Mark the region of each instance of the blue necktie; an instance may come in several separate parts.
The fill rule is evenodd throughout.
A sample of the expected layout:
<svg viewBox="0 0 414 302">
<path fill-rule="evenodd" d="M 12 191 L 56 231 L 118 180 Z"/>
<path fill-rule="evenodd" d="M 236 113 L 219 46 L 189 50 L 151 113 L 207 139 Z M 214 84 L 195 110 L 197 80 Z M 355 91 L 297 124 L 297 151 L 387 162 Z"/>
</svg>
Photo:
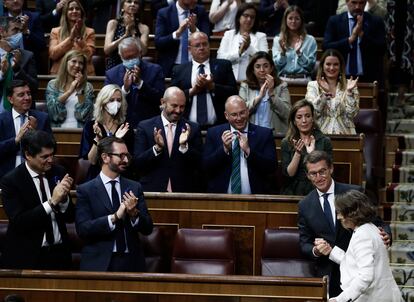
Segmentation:
<svg viewBox="0 0 414 302">
<path fill-rule="evenodd" d="M 188 28 L 186 28 L 182 34 L 181 37 L 181 47 L 182 45 L 181 52 L 181 64 L 186 63 L 189 61 L 188 54 Z M 189 12 L 190 11 L 186 10 L 184 12 L 184 17 L 187 18 L 188 18 Z"/>
<path fill-rule="evenodd" d="M 332 230 L 333 230 L 334 232 L 335 228 L 332 215 L 331 208 L 328 199 L 328 195 L 329 197 L 330 193 L 326 193 L 322 195 L 324 199 L 324 213 Z"/>
<path fill-rule="evenodd" d="M 125 252 L 126 246 L 124 230 L 124 224 L 122 219 L 116 222 L 115 230 L 116 234 L 116 244 L 117 252 Z M 120 206 L 120 202 L 118 193 L 116 189 L 116 185 L 117 181 L 114 180 L 110 181 L 111 185 L 112 185 L 111 190 L 112 203 L 114 212 L 117 211 Z"/>
<path fill-rule="evenodd" d="M 207 112 L 207 96 L 205 90 L 201 93 L 197 94 L 197 122 L 201 125 L 206 125 L 208 120 L 207 117 L 208 113 Z M 200 64 L 199 67 L 199 74 L 205 74 L 204 65 L 205 64 Z"/>
<path fill-rule="evenodd" d="M 22 114 L 20 116 L 20 129 L 23 126 L 26 120 L 26 115 Z M 21 163 L 22 163 L 26 160 L 25 159 L 23 155 L 22 149 L 21 148 L 21 144 L 20 147 L 19 154 L 21 159 Z"/>
<path fill-rule="evenodd" d="M 233 144 L 232 151 L 232 163 L 231 184 L 231 192 L 234 194 L 241 194 L 241 184 L 240 163 L 240 152 L 239 139 L 236 137 Z"/>
<path fill-rule="evenodd" d="M 359 38 L 356 38 L 352 45 L 349 56 L 349 75 L 356 77 L 358 73 L 357 57 L 358 39 Z M 351 18 L 349 22 L 353 22 L 352 29 L 353 30 L 357 23 L 355 18 Z"/>
</svg>

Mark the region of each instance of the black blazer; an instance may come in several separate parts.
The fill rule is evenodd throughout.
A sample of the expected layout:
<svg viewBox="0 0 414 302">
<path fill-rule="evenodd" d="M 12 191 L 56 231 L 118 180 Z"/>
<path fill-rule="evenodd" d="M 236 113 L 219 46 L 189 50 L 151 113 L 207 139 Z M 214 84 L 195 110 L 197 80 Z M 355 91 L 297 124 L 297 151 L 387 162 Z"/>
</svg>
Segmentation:
<svg viewBox="0 0 414 302">
<path fill-rule="evenodd" d="M 142 175 L 140 181 L 145 191 L 159 192 L 166 191 L 168 180 L 170 178 L 173 192 L 192 192 L 197 191 L 200 183 L 196 180 L 202 151 L 202 146 L 201 133 L 198 124 L 182 119 L 178 121 L 176 128 L 172 152 L 170 157 L 167 150 L 167 143 L 166 136 L 162 122 L 160 115 L 153 118 L 140 122 L 137 129 L 134 151 L 135 151 L 134 162 L 138 172 Z M 154 127 L 161 129 L 165 144 L 164 150 L 158 156 L 154 156 L 153 147 L 155 143 L 154 138 Z M 185 128 L 185 123 L 189 124 L 191 128 L 191 132 L 188 141 L 188 150 L 184 154 L 179 151 L 179 137 L 183 128 Z"/>
<path fill-rule="evenodd" d="M 211 93 L 213 104 L 217 117 L 217 124 L 224 122 L 224 106 L 225 102 L 229 96 L 238 94 L 237 85 L 232 69 L 231 62 L 223 59 L 209 59 L 210 69 L 215 85 L 215 89 Z M 191 82 L 192 72 L 192 62 L 178 65 L 173 68 L 172 79 L 172 86 L 177 86 L 183 90 L 187 98 L 185 113 L 186 119 L 189 116 L 192 104 L 192 98 L 189 97 L 189 90 L 192 86 Z"/>
<path fill-rule="evenodd" d="M 39 197 L 38 192 L 32 178 L 27 169 L 25 164 L 23 163 L 7 174 L 1 179 L 0 186 L 2 190 L 2 197 L 5 211 L 9 219 L 9 223 L 6 238 L 6 242 L 2 256 L 2 266 L 5 268 L 20 269 L 34 269 L 38 268 L 40 252 L 44 236 L 50 217 L 45 211 Z M 62 243 L 66 249 L 66 255 L 62 261 L 68 269 L 71 265 L 71 253 L 69 245 L 66 223 L 73 222 L 74 218 L 74 206 L 70 199 L 68 209 L 63 213 L 56 213 L 56 219 L 62 239 Z M 56 185 L 56 181 L 63 178 L 66 173 L 62 166 L 53 166 L 46 174 L 50 189 L 51 195 Z"/>
</svg>

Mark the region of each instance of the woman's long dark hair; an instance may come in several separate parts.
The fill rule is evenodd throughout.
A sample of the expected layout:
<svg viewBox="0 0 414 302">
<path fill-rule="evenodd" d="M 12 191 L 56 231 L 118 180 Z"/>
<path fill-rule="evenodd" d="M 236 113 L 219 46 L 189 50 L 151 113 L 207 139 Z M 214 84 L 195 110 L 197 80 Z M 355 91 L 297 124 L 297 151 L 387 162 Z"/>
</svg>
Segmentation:
<svg viewBox="0 0 414 302">
<path fill-rule="evenodd" d="M 245 11 L 249 9 L 250 9 L 254 10 L 256 15 L 255 18 L 253 26 L 251 30 L 252 33 L 256 33 L 258 29 L 259 25 L 258 11 L 257 10 L 256 6 L 252 3 L 244 3 L 239 6 L 235 19 L 235 30 L 237 34 L 240 30 L 240 18 Z"/>
<path fill-rule="evenodd" d="M 279 85 L 281 81 L 277 74 L 277 70 L 273 60 L 269 53 L 268 53 L 264 51 L 259 51 L 253 55 L 247 67 L 246 72 L 246 81 L 245 81 L 250 89 L 256 89 L 254 90 L 260 89 L 260 85 L 258 80 L 254 73 L 254 66 L 256 62 L 260 59 L 264 59 L 267 60 L 272 67 L 272 72 L 269 74 L 273 76 L 275 83 L 275 87 Z"/>
</svg>

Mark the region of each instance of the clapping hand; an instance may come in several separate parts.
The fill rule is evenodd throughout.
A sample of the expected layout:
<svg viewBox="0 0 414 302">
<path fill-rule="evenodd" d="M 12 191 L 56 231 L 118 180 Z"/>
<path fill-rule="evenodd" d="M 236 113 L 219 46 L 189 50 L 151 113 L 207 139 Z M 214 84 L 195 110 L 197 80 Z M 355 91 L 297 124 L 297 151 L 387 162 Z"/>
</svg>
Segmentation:
<svg viewBox="0 0 414 302">
<path fill-rule="evenodd" d="M 359 77 L 357 77 L 354 81 L 352 76 L 351 75 L 350 79 L 347 80 L 347 88 L 346 86 L 347 91 L 349 94 L 353 92 L 352 91 L 357 85 L 357 84 Z"/>
<path fill-rule="evenodd" d="M 228 153 L 231 149 L 232 144 L 233 134 L 230 130 L 225 130 L 227 131 L 224 131 L 221 138 L 222 138 L 223 146 L 225 152 Z"/>
<path fill-rule="evenodd" d="M 125 192 L 123 196 L 123 201 L 121 202 L 125 205 L 126 213 L 127 213 L 129 217 L 134 218 L 138 216 L 139 212 L 140 211 L 136 208 L 137 202 L 138 204 L 138 199 L 131 190 L 130 192 Z"/>
<path fill-rule="evenodd" d="M 159 149 L 163 149 L 165 145 L 164 139 L 162 135 L 162 129 L 157 129 L 155 126 L 154 128 L 154 139 L 155 143 L 158 147 Z"/>
<path fill-rule="evenodd" d="M 304 141 L 301 139 L 295 140 L 297 139 L 293 139 L 292 141 L 294 146 L 295 152 L 298 152 L 296 153 L 301 154 L 302 150 L 305 145 Z"/>
<path fill-rule="evenodd" d="M 294 47 L 295 52 L 298 54 L 300 53 L 300 50 L 302 46 L 303 42 L 303 38 L 301 35 L 300 38 L 295 42 Z"/>
<path fill-rule="evenodd" d="M 65 198 L 70 191 L 71 187 L 73 183 L 73 178 L 70 177 L 69 174 L 66 174 L 61 181 L 58 182 L 52 193 L 51 201 L 54 206 L 55 206 L 59 203 L 65 200 Z"/>
<path fill-rule="evenodd" d="M 189 124 L 187 123 L 184 125 L 187 127 L 183 128 L 182 127 L 182 131 L 179 138 L 179 144 L 181 145 L 185 145 L 188 141 L 188 139 L 191 133 L 191 128 Z"/>
<path fill-rule="evenodd" d="M 115 134 L 115 137 L 119 138 L 123 138 L 128 131 L 129 129 L 129 123 L 125 122 L 127 123 L 122 124 L 118 129 Z"/>
<path fill-rule="evenodd" d="M 239 140 L 240 149 L 244 152 L 246 156 L 249 156 L 250 152 L 250 148 L 248 143 L 248 139 L 247 135 L 243 135 L 238 131 L 235 133 Z"/>
<path fill-rule="evenodd" d="M 242 42 L 239 49 L 240 51 L 240 53 L 242 53 L 247 50 L 250 45 L 251 41 L 250 36 L 250 34 L 245 32 L 245 33 L 242 34 Z"/>
</svg>

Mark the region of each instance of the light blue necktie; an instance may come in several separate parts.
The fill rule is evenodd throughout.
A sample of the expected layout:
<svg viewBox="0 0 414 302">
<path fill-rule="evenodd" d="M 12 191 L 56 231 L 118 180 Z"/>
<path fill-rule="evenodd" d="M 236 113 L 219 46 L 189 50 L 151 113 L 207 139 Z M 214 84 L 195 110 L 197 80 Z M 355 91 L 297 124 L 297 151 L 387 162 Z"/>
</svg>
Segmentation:
<svg viewBox="0 0 414 302">
<path fill-rule="evenodd" d="M 26 120 L 26 115 L 24 114 L 20 114 L 20 129 L 23 126 Z M 19 154 L 21 158 L 21 163 L 25 162 L 25 157 L 24 159 L 23 153 L 21 148 L 21 144 L 20 147 Z"/>
</svg>

